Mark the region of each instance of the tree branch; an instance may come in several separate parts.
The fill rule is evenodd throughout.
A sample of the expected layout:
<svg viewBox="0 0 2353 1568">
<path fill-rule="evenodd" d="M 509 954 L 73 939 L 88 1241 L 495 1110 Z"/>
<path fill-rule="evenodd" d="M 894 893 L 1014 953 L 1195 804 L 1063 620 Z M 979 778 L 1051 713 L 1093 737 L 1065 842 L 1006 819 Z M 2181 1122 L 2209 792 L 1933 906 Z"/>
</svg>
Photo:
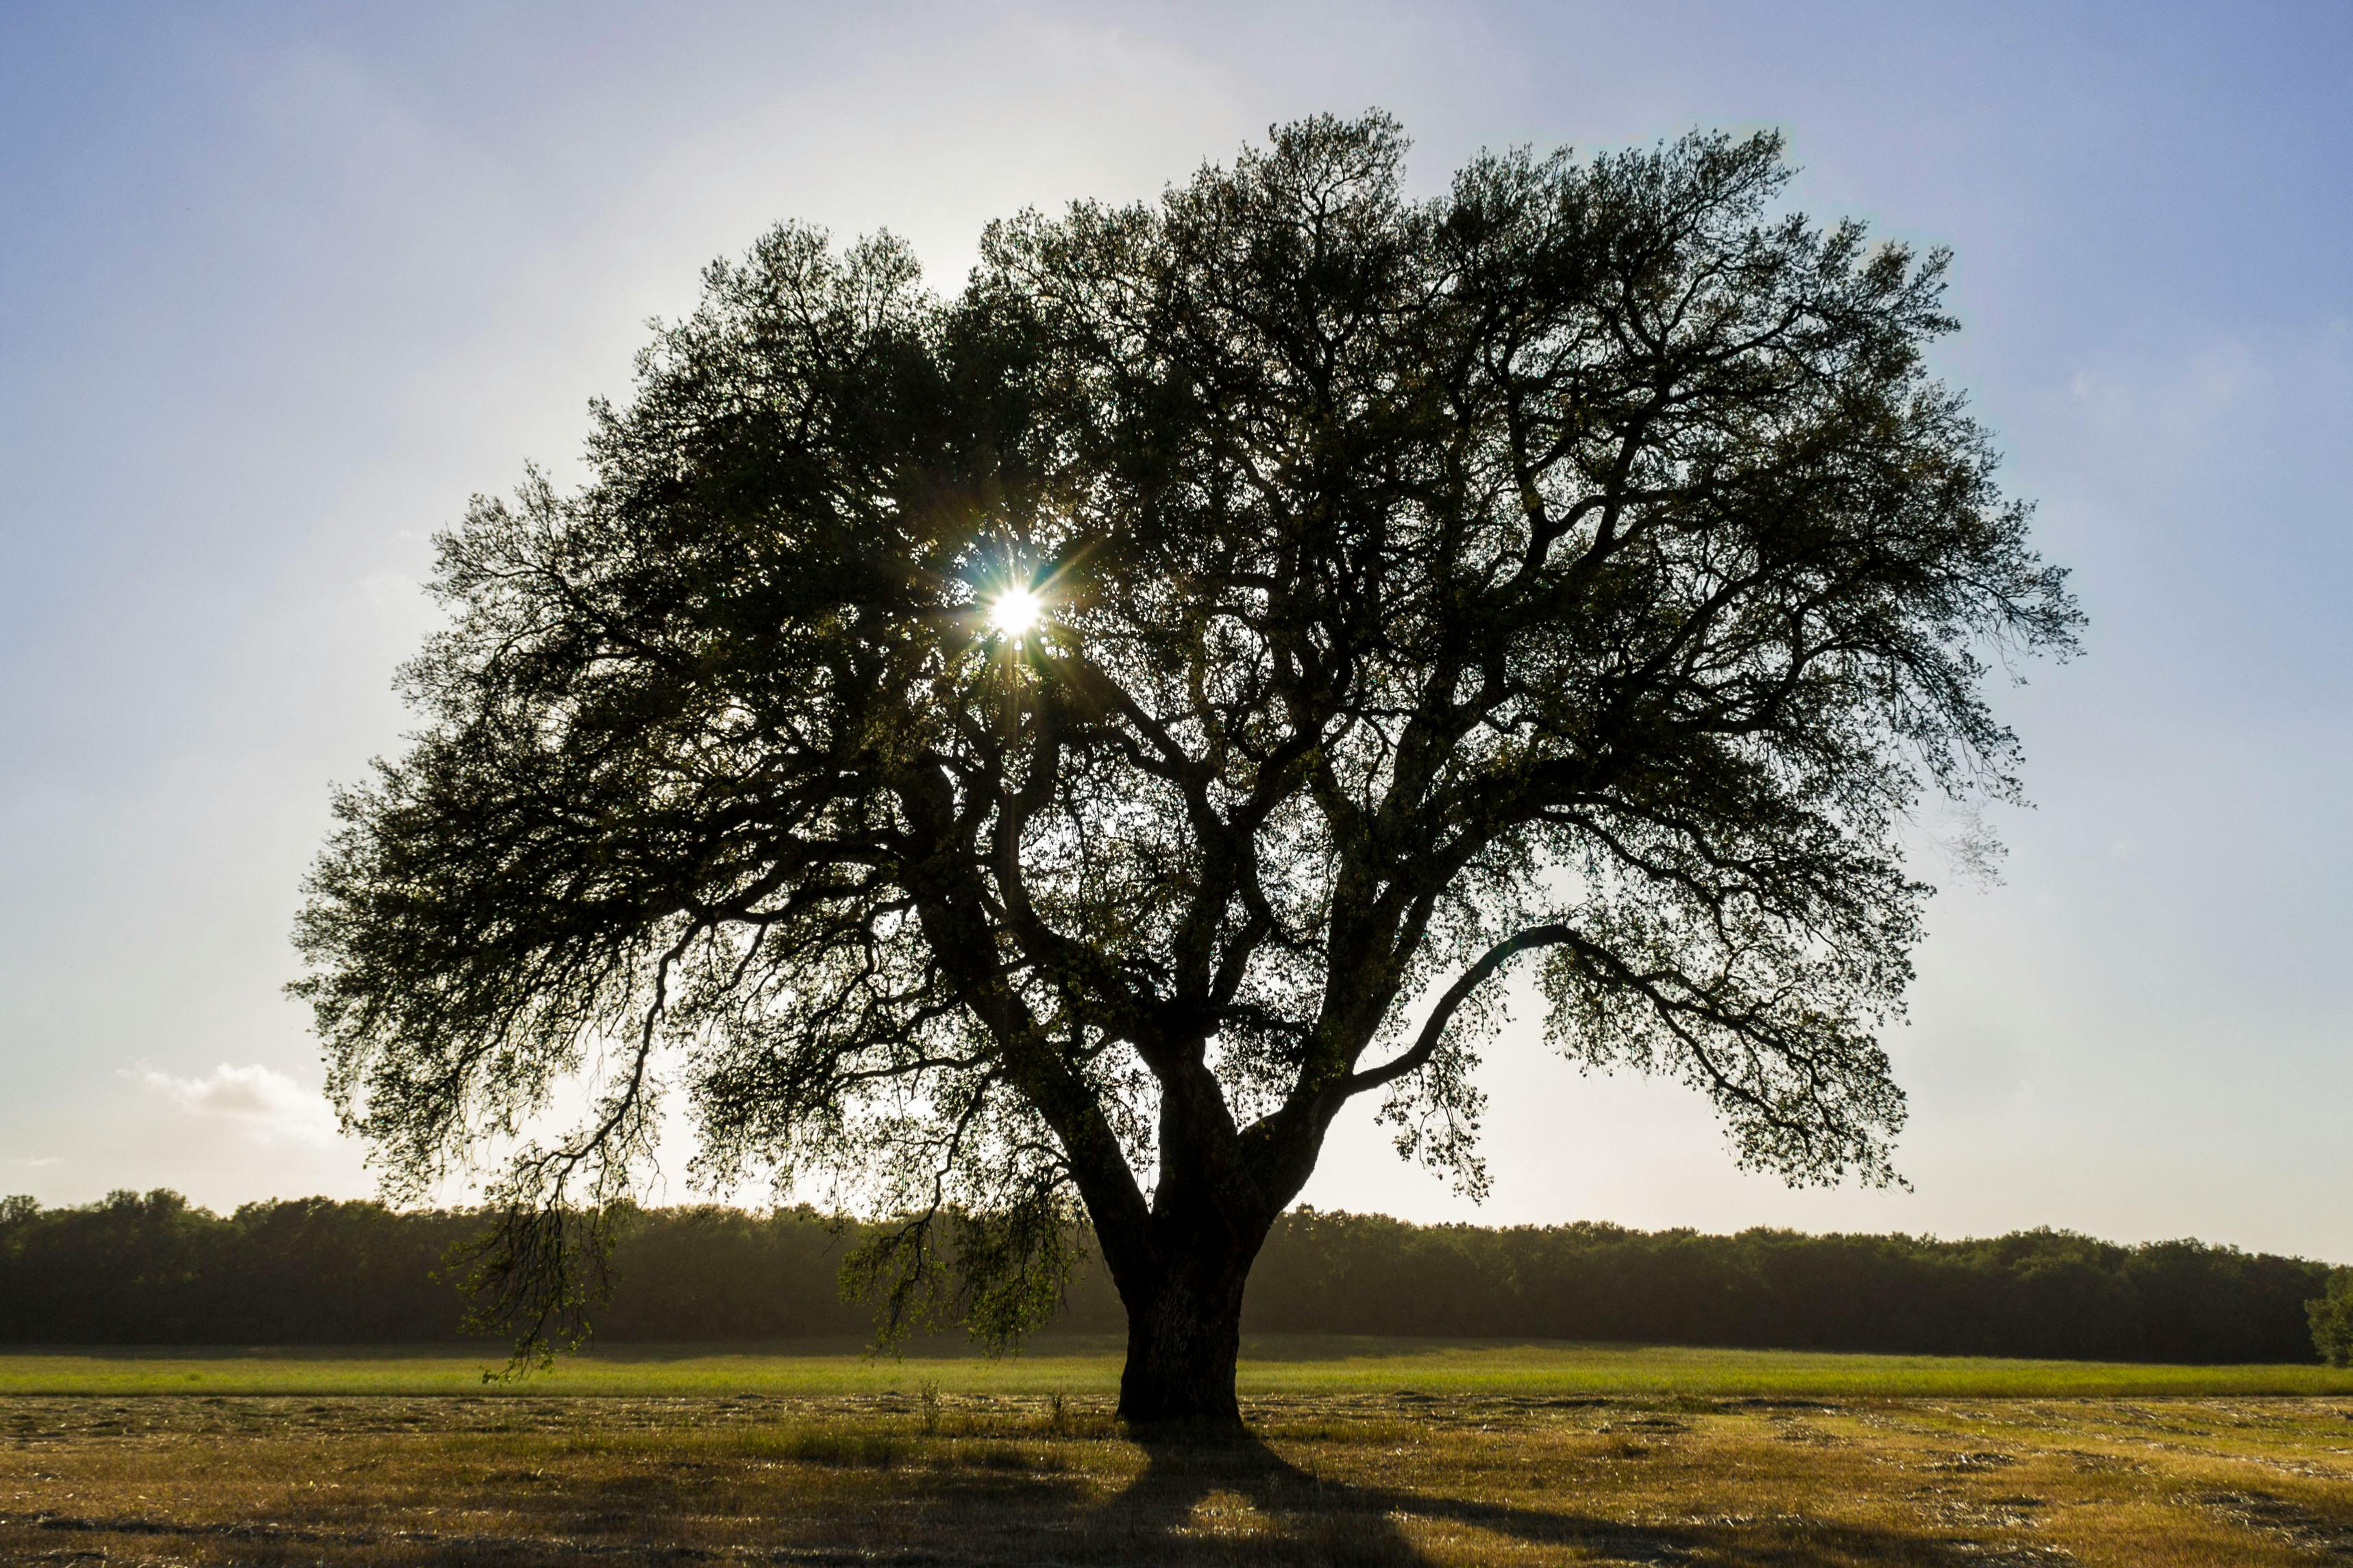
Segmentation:
<svg viewBox="0 0 2353 1568">
<path fill-rule="evenodd" d="M 1477 988 L 1516 954 L 1533 948 L 1563 944 L 1577 940 L 1574 929 L 1563 924 L 1548 924 L 1527 929 L 1493 945 L 1449 987 L 1433 1009 L 1415 1044 L 1401 1055 L 1379 1066 L 1354 1073 L 1338 1086 L 1342 1099 L 1392 1082 L 1425 1066 L 1433 1055 L 1454 1015 Z"/>
</svg>

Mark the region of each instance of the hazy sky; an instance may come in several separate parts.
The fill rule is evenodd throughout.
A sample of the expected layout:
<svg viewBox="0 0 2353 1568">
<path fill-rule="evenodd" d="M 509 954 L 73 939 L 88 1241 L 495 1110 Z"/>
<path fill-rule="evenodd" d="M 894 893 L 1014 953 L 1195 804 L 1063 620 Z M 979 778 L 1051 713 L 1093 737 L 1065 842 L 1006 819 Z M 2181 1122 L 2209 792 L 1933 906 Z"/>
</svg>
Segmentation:
<svg viewBox="0 0 2353 1568">
<path fill-rule="evenodd" d="M 2091 616 L 2087 657 L 2007 693 L 2037 808 L 1993 820 L 2011 847 L 2002 886 L 1974 889 L 1942 865 L 1909 1026 L 1890 1041 L 1915 1113 L 1898 1153 L 1911 1193 L 1796 1192 L 1733 1171 L 1704 1102 L 1679 1087 L 1580 1078 L 1518 1032 L 1490 1060 L 1491 1218 L 1979 1233 L 2049 1223 L 2128 1239 L 2188 1235 L 2352 1261 L 2353 648 L 2347 469 L 2353 433 L 2353 5 L 296 5 L 5 4 L 0 17 L 0 1187 L 57 1204 L 165 1184 L 208 1204 L 371 1187 L 317 1100 L 317 1054 L 283 984 L 298 881 L 327 827 L 326 793 L 401 734 L 388 677 L 431 620 L 418 590 L 432 531 L 535 461 L 572 474 L 590 395 L 624 393 L 645 320 L 689 308 L 701 266 L 784 217 L 905 234 L 944 289 L 960 281 L 986 218 L 1076 197 L 1144 197 L 1287 118 L 1383 106 L 1404 119 L 1424 189 L 1483 144 L 1622 146 L 1702 126 L 1787 132 L 1804 208 L 1957 251 L 1951 300 L 1967 326 L 1936 361 L 1992 426 Z M 1336 1137 L 1309 1200 L 1430 1218 L 1474 1212 L 1390 1153 L 1362 1108 Z"/>
</svg>

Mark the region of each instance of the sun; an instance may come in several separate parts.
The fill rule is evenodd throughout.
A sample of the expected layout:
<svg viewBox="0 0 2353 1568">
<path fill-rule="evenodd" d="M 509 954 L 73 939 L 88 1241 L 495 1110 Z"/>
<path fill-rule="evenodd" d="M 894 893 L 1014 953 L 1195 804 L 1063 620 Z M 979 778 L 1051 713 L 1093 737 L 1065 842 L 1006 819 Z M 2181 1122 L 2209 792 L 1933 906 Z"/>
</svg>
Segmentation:
<svg viewBox="0 0 2353 1568">
<path fill-rule="evenodd" d="M 990 601 L 987 614 L 990 627 L 999 635 L 1010 638 L 1019 638 L 1036 628 L 1040 619 L 1042 608 L 1039 596 L 1028 587 L 1008 589 Z"/>
</svg>

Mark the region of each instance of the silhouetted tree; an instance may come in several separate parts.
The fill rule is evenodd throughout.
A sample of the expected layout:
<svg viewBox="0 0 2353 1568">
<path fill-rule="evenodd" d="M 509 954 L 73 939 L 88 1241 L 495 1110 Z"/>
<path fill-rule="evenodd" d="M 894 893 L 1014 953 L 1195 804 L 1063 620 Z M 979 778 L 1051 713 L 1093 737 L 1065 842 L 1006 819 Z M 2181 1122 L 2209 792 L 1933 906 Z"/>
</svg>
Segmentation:
<svg viewBox="0 0 2353 1568">
<path fill-rule="evenodd" d="M 1051 1309 L 1081 1210 L 1129 1314 L 1124 1415 L 1229 1423 L 1245 1277 L 1344 1105 L 1375 1095 L 1402 1149 L 1480 1186 L 1472 1061 L 1506 964 L 1537 953 L 1554 1044 L 1581 1062 L 1675 1073 L 1714 1099 L 1742 1162 L 1798 1180 L 1883 1179 L 1904 1105 L 1874 1033 L 1899 1003 L 1926 889 L 1905 874 L 1896 832 L 1924 787 L 2010 796 L 2014 744 L 1981 695 L 1989 648 L 2067 649 L 2078 617 L 1957 395 L 1926 377 L 1946 261 L 1767 210 L 1788 176 L 1777 139 L 1709 136 L 1589 160 L 1482 155 L 1432 202 L 1402 197 L 1393 122 L 1306 121 L 1149 205 L 997 224 L 961 295 L 928 296 L 904 246 L 781 228 L 709 276 L 700 310 L 655 338 L 628 407 L 596 407 L 586 488 L 480 501 L 441 541 L 437 590 L 454 617 L 406 677 L 425 727 L 406 754 L 345 795 L 298 931 L 334 1093 L 396 1183 L 425 1181 L 487 1135 L 516 1133 L 578 1069 L 602 1072 L 594 1114 L 514 1161 L 485 1284 L 529 1334 L 576 1307 L 600 1210 L 626 1192 L 666 1087 L 689 1097 L 711 1177 L 767 1167 L 913 1216 L 864 1255 L 897 1317 L 944 1294 L 988 1331 L 1014 1332 Z"/>
</svg>

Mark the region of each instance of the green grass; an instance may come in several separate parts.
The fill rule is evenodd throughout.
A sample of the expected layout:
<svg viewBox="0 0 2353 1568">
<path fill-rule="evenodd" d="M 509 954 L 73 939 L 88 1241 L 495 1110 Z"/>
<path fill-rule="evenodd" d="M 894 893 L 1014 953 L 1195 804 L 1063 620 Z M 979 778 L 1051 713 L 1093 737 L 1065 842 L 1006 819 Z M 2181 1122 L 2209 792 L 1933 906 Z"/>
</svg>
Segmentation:
<svg viewBox="0 0 2353 1568">
<path fill-rule="evenodd" d="M 927 1383 L 949 1394 L 1103 1394 L 1116 1389 L 1119 1343 L 1107 1338 L 1050 1336 L 1006 1359 L 974 1355 L 959 1342 L 924 1342 L 896 1357 L 869 1357 L 842 1341 L 753 1347 L 609 1346 L 515 1381 L 483 1382 L 501 1366 L 496 1352 L 477 1347 L 232 1349 L 203 1348 L 37 1349 L 0 1352 L 0 1395 L 209 1395 L 461 1394 L 673 1396 L 912 1394 Z M 1699 1397 L 1934 1397 L 2353 1394 L 2353 1372 L 2315 1365 L 2200 1366 L 1480 1341 L 1397 1340 L 1333 1336 L 1260 1336 L 1247 1342 L 1240 1381 L 1245 1396 L 1377 1394 Z"/>
</svg>

